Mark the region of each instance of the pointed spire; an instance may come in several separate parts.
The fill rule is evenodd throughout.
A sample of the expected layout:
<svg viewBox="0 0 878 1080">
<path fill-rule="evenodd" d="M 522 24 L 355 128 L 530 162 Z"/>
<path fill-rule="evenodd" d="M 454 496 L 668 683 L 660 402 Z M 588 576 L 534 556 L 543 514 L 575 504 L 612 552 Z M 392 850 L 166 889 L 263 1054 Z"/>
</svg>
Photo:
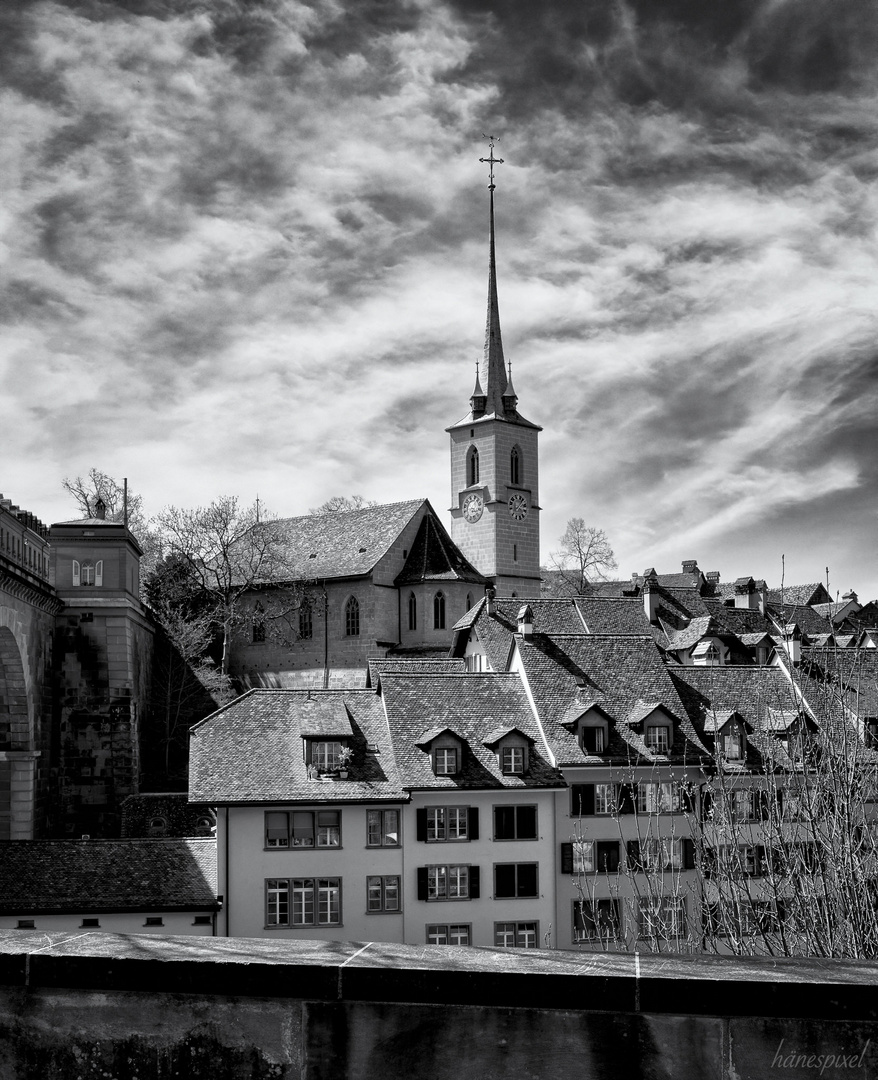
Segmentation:
<svg viewBox="0 0 878 1080">
<path fill-rule="evenodd" d="M 494 164 L 503 163 L 503 159 L 494 158 L 493 152 L 496 140 L 493 136 L 485 135 L 489 142 L 489 158 L 480 158 L 481 162 L 489 164 L 490 173 L 489 248 L 489 268 L 488 299 L 484 359 L 486 410 L 502 416 L 504 412 L 503 398 L 507 382 L 500 326 L 495 252 L 494 191 Z"/>
<path fill-rule="evenodd" d="M 471 407 L 474 418 L 477 418 L 485 413 L 486 396 L 481 384 L 479 369 L 479 361 L 476 361 L 476 366 L 475 385 L 470 399 Z"/>
<path fill-rule="evenodd" d="M 508 363 L 508 375 L 505 389 L 503 393 L 504 412 L 508 413 L 515 413 L 517 408 L 517 396 L 512 382 L 511 365 L 511 360 Z"/>
</svg>

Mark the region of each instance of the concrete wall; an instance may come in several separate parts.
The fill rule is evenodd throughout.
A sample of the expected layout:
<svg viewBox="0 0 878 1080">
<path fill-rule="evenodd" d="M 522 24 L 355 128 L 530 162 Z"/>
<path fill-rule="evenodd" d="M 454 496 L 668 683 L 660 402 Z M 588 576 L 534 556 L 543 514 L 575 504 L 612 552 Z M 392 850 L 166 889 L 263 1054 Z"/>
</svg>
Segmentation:
<svg viewBox="0 0 878 1080">
<path fill-rule="evenodd" d="M 873 962 L 526 954 L 456 948 L 418 948 L 358 943 L 233 941 L 84 934 L 76 936 L 0 932 L 0 1074 L 7 1080 L 61 1080 L 117 1077 L 129 1080 L 408 1080 L 415 1076 L 446 1080 L 530 1080 L 687 1077 L 709 1080 L 763 1080 L 767 1077 L 874 1076 L 878 1065 L 878 968 Z"/>
</svg>

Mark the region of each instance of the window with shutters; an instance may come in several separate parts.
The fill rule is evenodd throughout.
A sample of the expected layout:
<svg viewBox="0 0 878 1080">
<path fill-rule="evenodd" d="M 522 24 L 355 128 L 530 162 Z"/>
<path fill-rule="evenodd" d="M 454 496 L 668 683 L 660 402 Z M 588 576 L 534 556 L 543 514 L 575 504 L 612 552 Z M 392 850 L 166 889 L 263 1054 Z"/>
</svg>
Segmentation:
<svg viewBox="0 0 878 1080">
<path fill-rule="evenodd" d="M 373 913 L 389 912 L 395 913 L 400 911 L 400 877 L 395 875 L 388 876 L 367 876 L 367 913 Z"/>
<path fill-rule="evenodd" d="M 573 909 L 573 938 L 575 942 L 598 941 L 607 943 L 620 940 L 622 935 L 621 912 L 619 899 L 574 900 Z"/>
<path fill-rule="evenodd" d="M 470 945 L 472 938 L 471 924 L 428 924 L 426 928 L 426 943 L 433 945 Z"/>
<path fill-rule="evenodd" d="M 418 868 L 418 899 L 430 901 L 465 900 L 478 896 L 478 868 L 463 864 L 442 864 Z"/>
<path fill-rule="evenodd" d="M 399 820 L 399 810 L 368 810 L 367 815 L 367 847 L 398 847 L 400 843 Z"/>
<path fill-rule="evenodd" d="M 639 782 L 636 786 L 637 810 L 641 813 L 679 813 L 681 808 L 681 792 L 679 783 L 667 783 Z"/>
<path fill-rule="evenodd" d="M 611 815 L 616 812 L 617 794 L 617 785 L 612 783 L 600 783 L 596 784 L 574 784 L 571 788 L 571 816 L 577 816 Z"/>
<path fill-rule="evenodd" d="M 72 585 L 77 586 L 90 586 L 101 587 L 103 574 L 103 560 L 94 561 L 90 560 L 72 560 Z"/>
<path fill-rule="evenodd" d="M 517 948 L 534 949 L 539 948 L 539 924 L 535 920 L 525 922 L 495 922 L 494 927 L 494 941 L 495 947 L 504 948 Z"/>
<path fill-rule="evenodd" d="M 620 842 L 615 840 L 578 840 L 561 844 L 561 873 L 568 874 L 615 873 L 620 869 Z"/>
<path fill-rule="evenodd" d="M 695 868 L 694 843 L 691 838 L 669 837 L 649 837 L 627 842 L 627 861 L 629 869 L 636 871 L 655 871 L 659 872 L 680 869 L 688 870 Z"/>
<path fill-rule="evenodd" d="M 538 896 L 538 864 L 534 863 L 494 864 L 494 895 L 496 899 L 505 898 L 534 898 Z"/>
<path fill-rule="evenodd" d="M 508 840 L 534 840 L 538 838 L 537 817 L 537 807 L 533 805 L 519 805 L 498 805 L 493 808 L 494 824 L 494 839 L 499 841 Z"/>
<path fill-rule="evenodd" d="M 467 841 L 478 838 L 478 808 L 463 806 L 434 806 L 418 809 L 416 813 L 417 829 L 417 840 L 430 843 L 442 843 Z"/>
</svg>

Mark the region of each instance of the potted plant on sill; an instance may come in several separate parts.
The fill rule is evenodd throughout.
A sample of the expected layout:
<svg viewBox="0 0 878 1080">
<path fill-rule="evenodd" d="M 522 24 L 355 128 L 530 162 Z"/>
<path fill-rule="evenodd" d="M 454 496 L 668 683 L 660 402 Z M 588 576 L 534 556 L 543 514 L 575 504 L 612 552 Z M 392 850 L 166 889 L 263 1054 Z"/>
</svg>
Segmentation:
<svg viewBox="0 0 878 1080">
<path fill-rule="evenodd" d="M 353 757 L 353 752 L 351 748 L 347 746 L 341 746 L 338 756 L 338 774 L 341 779 L 346 779 L 348 776 L 348 768 Z"/>
</svg>

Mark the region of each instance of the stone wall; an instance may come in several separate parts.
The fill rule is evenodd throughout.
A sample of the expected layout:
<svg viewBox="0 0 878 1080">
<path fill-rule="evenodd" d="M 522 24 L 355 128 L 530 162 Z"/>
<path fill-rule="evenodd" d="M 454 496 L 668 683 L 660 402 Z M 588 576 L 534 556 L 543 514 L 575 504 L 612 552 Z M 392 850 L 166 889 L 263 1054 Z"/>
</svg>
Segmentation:
<svg viewBox="0 0 878 1080">
<path fill-rule="evenodd" d="M 442 1080 L 552 1080 L 569 1075 L 595 1080 L 600 1077 L 763 1080 L 767 1077 L 875 1076 L 878 1065 L 878 965 L 868 962 L 544 953 L 323 942 L 280 943 L 238 939 L 157 938 L 108 934 L 60 935 L 0 932 L 0 1075 L 6 1080 L 61 1080 L 115 1077 L 126 1080 L 293 1080 L 409 1080 L 414 1076 Z"/>
</svg>

